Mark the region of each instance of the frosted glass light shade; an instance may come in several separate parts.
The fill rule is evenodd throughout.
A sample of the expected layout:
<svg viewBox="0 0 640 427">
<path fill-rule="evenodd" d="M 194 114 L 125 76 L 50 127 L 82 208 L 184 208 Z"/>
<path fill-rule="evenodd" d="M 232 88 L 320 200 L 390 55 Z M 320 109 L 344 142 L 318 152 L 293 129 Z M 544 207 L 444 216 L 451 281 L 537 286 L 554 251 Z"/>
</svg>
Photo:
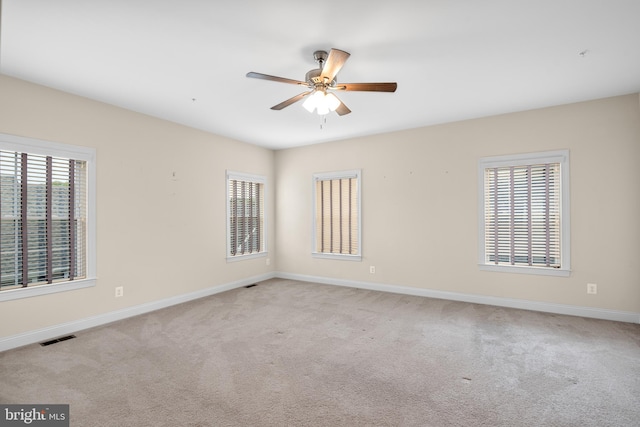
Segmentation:
<svg viewBox="0 0 640 427">
<path fill-rule="evenodd" d="M 321 104 L 317 106 L 317 114 L 320 115 L 325 115 L 329 113 L 329 107 L 325 104 L 327 103 L 322 102 Z"/>
<path fill-rule="evenodd" d="M 324 101 L 330 111 L 334 111 L 337 109 L 341 102 L 340 101 L 333 93 L 329 93 L 324 97 Z"/>
<path fill-rule="evenodd" d="M 307 97 L 307 98 L 303 104 L 302 104 L 305 109 L 311 113 L 314 111 L 316 107 L 318 102 L 318 99 L 315 95 L 319 92 L 314 92 L 314 93 Z"/>
<path fill-rule="evenodd" d="M 339 100 L 335 95 L 331 94 L 326 94 L 325 92 L 320 90 L 316 90 L 309 96 L 307 98 L 303 104 L 302 104 L 305 109 L 310 112 L 317 110 L 317 114 L 322 115 L 326 115 L 331 111 L 335 111 L 340 104 Z"/>
</svg>

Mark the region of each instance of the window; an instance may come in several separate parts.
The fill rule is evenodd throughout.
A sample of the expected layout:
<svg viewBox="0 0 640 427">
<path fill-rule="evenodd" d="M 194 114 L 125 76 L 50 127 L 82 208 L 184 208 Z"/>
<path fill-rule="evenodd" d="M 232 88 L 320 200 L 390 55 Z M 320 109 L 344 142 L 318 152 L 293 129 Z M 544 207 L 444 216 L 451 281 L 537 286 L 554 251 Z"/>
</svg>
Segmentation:
<svg viewBox="0 0 640 427">
<path fill-rule="evenodd" d="M 265 190 L 265 178 L 263 177 L 232 172 L 227 172 L 227 227 L 228 231 L 227 254 L 227 260 L 244 259 L 257 256 L 266 256 L 265 225 L 265 210 L 264 206 Z"/>
<path fill-rule="evenodd" d="M 360 244 L 361 240 L 360 199 L 360 170 L 343 172 L 315 174 L 313 178 L 314 192 L 314 232 L 313 256 L 317 257 L 342 259 L 361 260 L 361 253 Z"/>
<path fill-rule="evenodd" d="M 0 301 L 90 286 L 95 285 L 95 221 L 93 192 L 95 187 L 94 150 L 7 135 L 0 135 Z"/>
<path fill-rule="evenodd" d="M 569 232 L 569 159 L 568 150 L 543 153 L 485 158 L 479 162 L 480 208 L 480 265 L 482 269 L 489 270 L 568 276 L 570 271 Z"/>
</svg>

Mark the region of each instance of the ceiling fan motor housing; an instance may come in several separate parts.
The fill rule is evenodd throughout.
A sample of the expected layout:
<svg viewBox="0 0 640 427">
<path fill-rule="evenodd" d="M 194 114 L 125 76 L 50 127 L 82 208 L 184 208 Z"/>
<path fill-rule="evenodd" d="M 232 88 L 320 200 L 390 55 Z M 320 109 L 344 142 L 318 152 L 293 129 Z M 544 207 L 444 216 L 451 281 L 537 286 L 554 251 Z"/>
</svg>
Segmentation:
<svg viewBox="0 0 640 427">
<path fill-rule="evenodd" d="M 321 76 L 324 66 L 325 62 L 328 57 L 328 52 L 321 50 L 319 50 L 314 52 L 313 56 L 315 61 L 318 63 L 319 68 L 311 70 L 306 73 L 305 80 L 312 87 L 318 88 L 318 86 L 330 87 L 335 86 L 335 79 L 331 82 L 325 82 Z"/>
<path fill-rule="evenodd" d="M 320 73 L 321 75 L 321 69 L 313 69 L 309 71 L 308 71 L 305 76 L 305 81 L 311 83 L 317 83 L 321 82 Z"/>
<path fill-rule="evenodd" d="M 313 86 L 324 83 L 322 78 L 321 75 L 322 70 L 320 69 L 313 69 L 306 73 L 305 80 L 307 82 L 312 86 Z"/>
</svg>

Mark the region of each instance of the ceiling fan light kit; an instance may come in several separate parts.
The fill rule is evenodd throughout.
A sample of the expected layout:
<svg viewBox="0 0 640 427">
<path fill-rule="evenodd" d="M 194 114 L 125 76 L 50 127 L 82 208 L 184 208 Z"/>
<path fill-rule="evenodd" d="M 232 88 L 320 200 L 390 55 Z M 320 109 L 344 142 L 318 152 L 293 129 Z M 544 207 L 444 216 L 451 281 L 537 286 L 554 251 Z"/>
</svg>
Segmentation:
<svg viewBox="0 0 640 427">
<path fill-rule="evenodd" d="M 351 54 L 338 49 L 332 49 L 329 53 L 325 51 L 314 51 L 314 59 L 318 64 L 318 68 L 308 71 L 305 76 L 305 81 L 301 81 L 253 72 L 247 73 L 247 77 L 303 86 L 310 89 L 270 108 L 274 110 L 280 110 L 306 97 L 303 107 L 311 113 L 315 110 L 320 115 L 325 115 L 332 111 L 341 116 L 352 112 L 333 92 L 338 90 L 351 91 L 394 92 L 397 88 L 397 83 L 337 83 L 336 76 Z"/>
<path fill-rule="evenodd" d="M 305 109 L 311 113 L 316 110 L 319 115 L 325 115 L 336 110 L 340 106 L 341 102 L 333 93 L 326 93 L 325 91 L 315 90 L 311 96 L 308 96 L 304 103 L 302 104 Z"/>
</svg>

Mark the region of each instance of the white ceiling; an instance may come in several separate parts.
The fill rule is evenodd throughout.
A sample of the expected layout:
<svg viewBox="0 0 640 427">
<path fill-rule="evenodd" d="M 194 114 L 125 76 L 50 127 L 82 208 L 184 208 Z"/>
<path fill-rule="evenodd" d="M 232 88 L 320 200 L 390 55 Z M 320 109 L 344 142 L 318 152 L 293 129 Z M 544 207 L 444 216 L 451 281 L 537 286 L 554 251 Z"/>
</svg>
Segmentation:
<svg viewBox="0 0 640 427">
<path fill-rule="evenodd" d="M 640 0 L 325 0 L 321 1 L 285 0 L 2 0 L 0 43 L 0 73 L 251 143 L 276 149 L 612 96 L 640 92 Z M 321 130 L 320 117 L 303 109 L 300 102 L 276 112 L 269 108 L 305 90 L 297 86 L 245 78 L 249 70 L 303 81 L 305 73 L 316 66 L 312 56 L 314 50 L 344 49 L 352 54 L 337 78 L 340 83 L 398 81 L 396 93 L 339 92 L 340 99 L 354 112 L 341 117 L 332 112 Z"/>
</svg>

